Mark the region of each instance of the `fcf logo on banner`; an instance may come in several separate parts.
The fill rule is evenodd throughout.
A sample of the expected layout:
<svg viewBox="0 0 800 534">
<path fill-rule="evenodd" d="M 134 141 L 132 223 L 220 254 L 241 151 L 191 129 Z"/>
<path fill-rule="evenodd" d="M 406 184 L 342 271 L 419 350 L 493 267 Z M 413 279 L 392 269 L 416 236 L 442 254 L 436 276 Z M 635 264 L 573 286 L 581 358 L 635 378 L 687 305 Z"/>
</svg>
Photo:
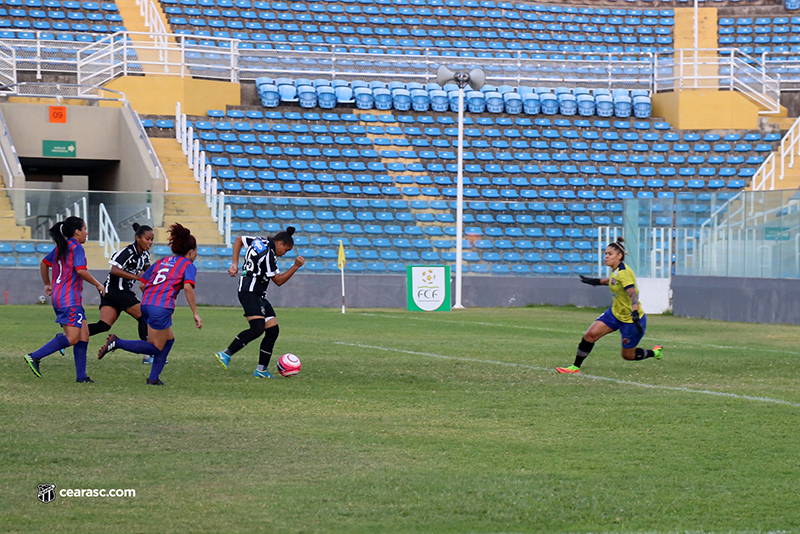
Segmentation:
<svg viewBox="0 0 800 534">
<path fill-rule="evenodd" d="M 407 307 L 409 311 L 450 311 L 450 285 L 449 266 L 408 266 L 407 275 L 408 292 Z"/>
</svg>

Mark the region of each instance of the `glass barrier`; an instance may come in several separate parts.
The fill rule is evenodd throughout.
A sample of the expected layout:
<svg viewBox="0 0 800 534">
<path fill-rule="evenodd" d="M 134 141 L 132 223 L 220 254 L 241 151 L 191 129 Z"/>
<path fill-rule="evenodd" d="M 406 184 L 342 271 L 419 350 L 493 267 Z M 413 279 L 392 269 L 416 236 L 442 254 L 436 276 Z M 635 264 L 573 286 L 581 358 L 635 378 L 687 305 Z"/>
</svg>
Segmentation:
<svg viewBox="0 0 800 534">
<path fill-rule="evenodd" d="M 622 234 L 626 239 L 627 262 L 641 278 L 666 278 L 673 274 L 796 278 L 800 272 L 800 215 L 793 192 L 681 192 L 663 199 L 642 191 L 636 199 L 630 192 L 592 191 L 538 190 L 535 197 L 508 199 L 484 189 L 465 189 L 462 269 L 466 274 L 544 276 L 607 275 L 601 256 L 607 242 Z M 239 235 L 272 235 L 290 225 L 296 228 L 294 249 L 281 260 L 281 269 L 289 266 L 298 253 L 307 259 L 307 272 L 337 272 L 338 243 L 344 243 L 350 273 L 402 273 L 408 264 L 456 264 L 456 201 L 449 197 L 386 195 L 359 198 L 298 196 L 212 195 L 14 189 L 6 191 L 14 206 L 18 225 L 30 227 L 33 248 L 12 240 L 0 241 L 0 265 L 7 267 L 36 267 L 51 243 L 46 231 L 60 218 L 76 214 L 86 219 L 89 229 L 88 254 L 91 268 L 104 268 L 112 251 L 133 240 L 132 223 L 147 224 L 156 229 L 155 257 L 168 254 L 166 228 L 177 220 L 192 230 L 201 246 L 197 267 L 202 270 L 223 271 L 230 265 L 232 240 Z M 224 215 L 230 210 L 230 226 Z"/>
<path fill-rule="evenodd" d="M 735 194 L 704 193 L 702 203 L 699 195 L 693 198 L 677 195 L 675 208 L 676 220 L 676 274 L 707 276 L 720 276 L 762 278 L 799 278 L 800 270 L 800 197 L 796 190 L 781 191 L 745 191 Z"/>
</svg>

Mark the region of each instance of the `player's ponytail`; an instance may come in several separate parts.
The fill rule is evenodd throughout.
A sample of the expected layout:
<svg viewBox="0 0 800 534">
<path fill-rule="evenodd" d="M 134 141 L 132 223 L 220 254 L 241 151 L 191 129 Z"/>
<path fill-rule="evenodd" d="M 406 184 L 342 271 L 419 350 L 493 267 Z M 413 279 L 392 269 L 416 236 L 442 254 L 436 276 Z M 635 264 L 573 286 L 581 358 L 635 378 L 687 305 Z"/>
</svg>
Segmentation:
<svg viewBox="0 0 800 534">
<path fill-rule="evenodd" d="M 624 238 L 620 235 L 616 240 L 616 241 L 609 244 L 609 246 L 613 246 L 619 250 L 623 257 L 623 259 L 626 253 L 624 245 Z"/>
<path fill-rule="evenodd" d="M 56 255 L 57 259 L 61 259 L 65 257 L 68 249 L 68 239 L 74 237 L 75 232 L 83 229 L 85 222 L 81 217 L 71 216 L 62 221 L 58 222 L 49 229 L 49 234 L 55 243 L 57 251 Z"/>
<path fill-rule="evenodd" d="M 134 222 L 132 225 L 136 237 L 141 237 L 148 231 L 153 232 L 153 228 L 147 225 L 140 225 Z"/>
<path fill-rule="evenodd" d="M 294 243 L 292 235 L 295 233 L 295 227 L 289 225 L 285 230 L 278 233 L 272 238 L 272 242 L 282 242 L 285 246 L 293 247 Z"/>
<path fill-rule="evenodd" d="M 169 242 L 172 252 L 176 255 L 184 256 L 192 250 L 197 249 L 197 243 L 195 237 L 192 235 L 190 230 L 177 222 L 170 227 L 169 231 L 170 235 Z"/>
</svg>

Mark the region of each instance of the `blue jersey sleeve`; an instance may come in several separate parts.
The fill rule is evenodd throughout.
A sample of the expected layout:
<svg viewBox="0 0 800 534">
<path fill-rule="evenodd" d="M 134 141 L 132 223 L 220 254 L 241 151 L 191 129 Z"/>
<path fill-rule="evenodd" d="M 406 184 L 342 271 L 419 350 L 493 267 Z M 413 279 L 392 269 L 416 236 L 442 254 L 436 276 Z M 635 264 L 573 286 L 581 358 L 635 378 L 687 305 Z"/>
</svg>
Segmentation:
<svg viewBox="0 0 800 534">
<path fill-rule="evenodd" d="M 48 266 L 52 266 L 57 250 L 57 248 L 53 248 L 45 257 L 42 261 Z"/>
<path fill-rule="evenodd" d="M 191 262 L 186 268 L 184 272 L 184 283 L 188 282 L 192 284 L 192 286 L 196 286 L 196 276 L 197 270 L 196 266 Z"/>
<path fill-rule="evenodd" d="M 73 266 L 75 270 L 82 269 L 87 269 L 87 264 L 86 257 L 84 248 L 79 244 L 74 247 L 72 252 L 73 256 Z"/>
<path fill-rule="evenodd" d="M 149 267 L 141 277 L 140 280 L 144 280 L 145 282 L 149 282 L 151 279 L 155 264 L 154 264 Z"/>
</svg>

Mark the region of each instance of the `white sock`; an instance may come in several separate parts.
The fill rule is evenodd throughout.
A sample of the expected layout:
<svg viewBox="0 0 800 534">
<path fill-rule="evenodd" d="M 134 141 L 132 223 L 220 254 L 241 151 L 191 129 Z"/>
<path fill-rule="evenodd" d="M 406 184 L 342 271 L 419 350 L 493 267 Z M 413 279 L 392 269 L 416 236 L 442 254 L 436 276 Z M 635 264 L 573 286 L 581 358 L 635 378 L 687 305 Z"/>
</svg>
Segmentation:
<svg viewBox="0 0 800 534">
<path fill-rule="evenodd" d="M 258 371 L 261 372 L 267 371 L 267 367 L 262 365 L 258 365 L 257 368 Z"/>
</svg>

